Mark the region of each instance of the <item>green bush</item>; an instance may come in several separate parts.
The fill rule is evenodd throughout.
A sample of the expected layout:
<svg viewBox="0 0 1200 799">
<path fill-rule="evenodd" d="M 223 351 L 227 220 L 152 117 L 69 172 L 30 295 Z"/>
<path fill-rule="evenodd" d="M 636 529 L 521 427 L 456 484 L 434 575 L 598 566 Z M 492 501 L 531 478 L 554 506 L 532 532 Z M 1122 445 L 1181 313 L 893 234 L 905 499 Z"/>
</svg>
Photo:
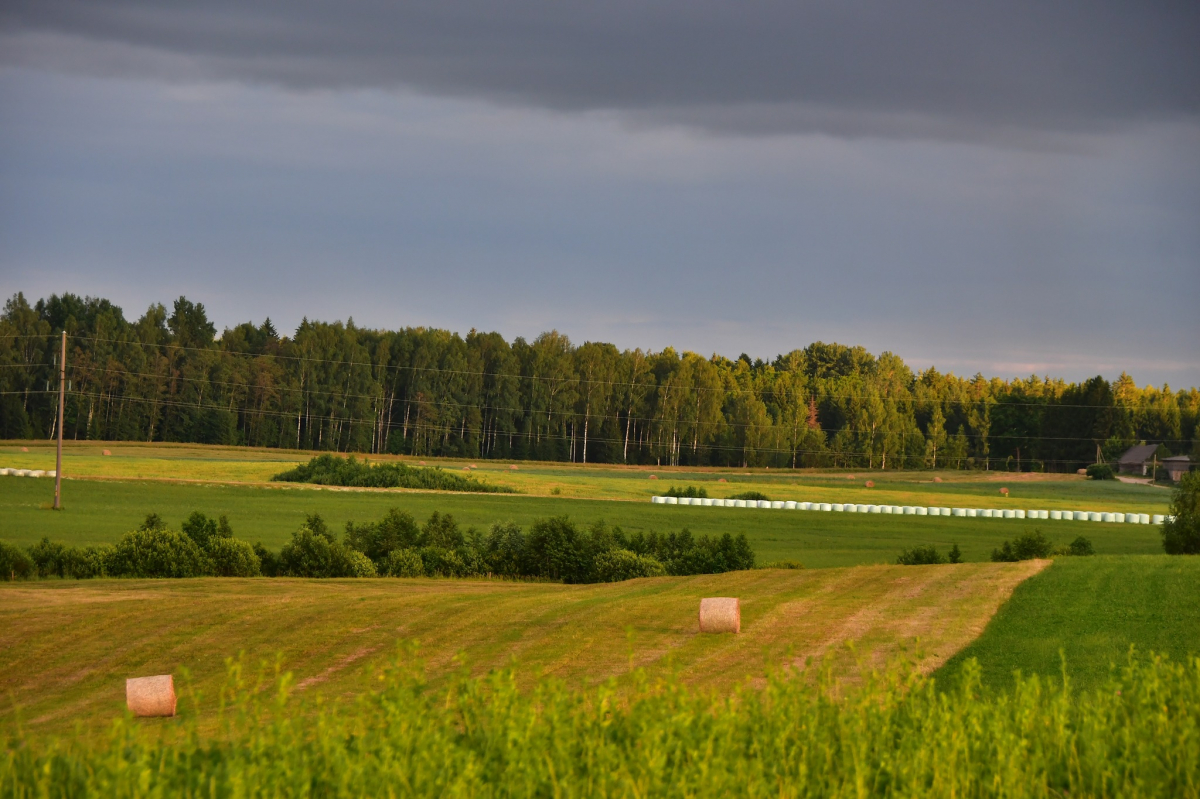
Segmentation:
<svg viewBox="0 0 1200 799">
<path fill-rule="evenodd" d="M 373 466 L 359 461 L 353 456 L 346 458 L 325 454 L 312 458 L 309 462 L 274 476 L 271 480 L 341 486 L 391 488 L 416 488 L 430 490 L 501 493 L 516 493 L 513 488 L 493 485 L 472 478 L 446 472 L 436 467 L 412 467 L 399 463 L 386 463 Z"/>
<path fill-rule="evenodd" d="M 1087 478 L 1095 480 L 1116 480 L 1116 474 L 1110 464 L 1092 464 L 1086 468 Z"/>
<path fill-rule="evenodd" d="M 758 568 L 771 569 L 794 570 L 801 570 L 805 568 L 801 562 L 793 560 L 781 560 L 768 563 Z"/>
<path fill-rule="evenodd" d="M 956 542 L 952 547 L 948 554 L 948 563 L 955 564 L 962 563 L 962 553 Z"/>
<path fill-rule="evenodd" d="M 235 538 L 215 537 L 209 540 L 206 552 L 212 564 L 212 575 L 223 577 L 256 577 L 262 575 L 261 560 L 249 543 Z"/>
<path fill-rule="evenodd" d="M 396 508 L 391 508 L 379 522 L 359 524 L 347 523 L 344 540 L 347 546 L 363 553 L 381 568 L 389 553 L 396 549 L 415 548 L 421 544 L 421 530 L 411 515 Z"/>
<path fill-rule="evenodd" d="M 385 560 L 384 566 L 380 571 L 381 575 L 393 577 L 425 577 L 424 565 L 420 554 L 412 549 L 393 549 L 388 554 Z"/>
<path fill-rule="evenodd" d="M 661 496 L 667 496 L 681 498 L 708 498 L 708 493 L 704 487 L 687 486 L 679 489 L 673 486 Z"/>
<path fill-rule="evenodd" d="M 38 573 L 38 567 L 26 552 L 17 546 L 0 541 L 0 579 L 7 581 L 29 579 L 36 577 Z"/>
<path fill-rule="evenodd" d="M 1014 562 L 1032 559 L 1049 558 L 1054 551 L 1054 547 L 1038 528 L 1033 533 L 1027 532 L 1010 542 L 1006 540 L 999 549 L 994 550 L 990 559 L 995 562 Z"/>
<path fill-rule="evenodd" d="M 1200 554 L 1200 471 L 1190 471 L 1183 476 L 1173 493 L 1172 501 L 1169 512 L 1173 518 L 1167 520 L 1162 526 L 1163 547 L 1167 554 Z"/>
<path fill-rule="evenodd" d="M 944 564 L 948 560 L 932 545 L 925 545 L 903 550 L 895 562 L 900 565 L 923 565 Z"/>
<path fill-rule="evenodd" d="M 279 559 L 279 574 L 283 576 L 325 578 L 372 576 L 366 574 L 361 561 L 371 562 L 364 554 L 345 546 L 331 537 L 319 516 L 310 516 L 305 525 L 293 534 L 291 541 L 282 548 Z"/>
<path fill-rule="evenodd" d="M 730 496 L 729 499 L 755 501 L 769 501 L 769 497 L 761 492 L 755 491 L 746 491 Z"/>
<path fill-rule="evenodd" d="M 190 538 L 182 533 L 165 529 L 157 524 L 152 523 L 124 535 L 113 549 L 107 568 L 108 575 L 120 577 L 158 578 L 180 578 L 204 576 L 211 573 L 211 563 L 202 549 Z"/>
<path fill-rule="evenodd" d="M 197 511 L 191 514 L 181 527 L 182 532 L 194 541 L 203 549 L 207 548 L 211 541 L 218 539 L 227 539 L 232 537 L 233 533 L 226 516 L 222 515 L 216 520 L 207 517 L 204 513 Z"/>
<path fill-rule="evenodd" d="M 260 563 L 260 569 L 263 576 L 270 577 L 274 577 L 283 576 L 283 567 L 279 555 L 269 550 L 260 542 L 256 542 L 253 546 L 253 551 L 258 558 Z"/>
<path fill-rule="evenodd" d="M 1073 556 L 1091 556 L 1095 554 L 1094 546 L 1089 539 L 1083 536 L 1079 536 L 1071 542 L 1068 548 L 1069 554 Z"/>
<path fill-rule="evenodd" d="M 594 564 L 594 576 L 597 582 L 617 582 L 636 578 L 664 576 L 666 572 L 662 564 L 650 555 L 639 555 L 629 550 L 617 548 L 604 551 L 596 556 Z"/>
</svg>

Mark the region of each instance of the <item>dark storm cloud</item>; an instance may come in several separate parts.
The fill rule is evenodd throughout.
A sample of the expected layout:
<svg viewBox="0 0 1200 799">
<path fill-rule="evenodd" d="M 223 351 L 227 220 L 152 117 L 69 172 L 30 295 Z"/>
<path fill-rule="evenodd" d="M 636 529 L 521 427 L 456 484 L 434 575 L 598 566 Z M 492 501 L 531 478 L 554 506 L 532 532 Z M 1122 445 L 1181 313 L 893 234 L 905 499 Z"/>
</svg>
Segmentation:
<svg viewBox="0 0 1200 799">
<path fill-rule="evenodd" d="M 0 12 L 0 57 L 12 63 L 153 77 L 234 79 L 300 88 L 398 88 L 565 110 L 612 109 L 649 122 L 676 122 L 715 130 L 969 137 L 998 131 L 1095 131 L 1133 122 L 1174 120 L 1200 115 L 1200 3 L 1025 0 L 985 4 L 960 2 L 734 2 L 617 0 L 587 4 L 534 0 L 435 2 L 127 2 L 48 0 L 10 2 Z"/>
</svg>

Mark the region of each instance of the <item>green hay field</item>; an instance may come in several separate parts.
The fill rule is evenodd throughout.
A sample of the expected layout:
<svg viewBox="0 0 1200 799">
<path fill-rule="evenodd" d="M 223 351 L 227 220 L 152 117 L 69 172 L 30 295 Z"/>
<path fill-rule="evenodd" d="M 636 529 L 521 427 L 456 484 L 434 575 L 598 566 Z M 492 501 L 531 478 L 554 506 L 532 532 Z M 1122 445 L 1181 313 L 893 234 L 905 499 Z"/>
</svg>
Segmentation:
<svg viewBox="0 0 1200 799">
<path fill-rule="evenodd" d="M 902 549 L 920 544 L 935 544 L 945 551 L 957 542 L 967 561 L 984 561 L 1001 542 L 1039 526 L 1055 543 L 1065 544 L 1080 534 L 1089 537 L 1100 554 L 1153 554 L 1161 552 L 1160 533 L 1155 526 L 1075 522 L 866 515 L 796 511 L 653 505 L 648 501 L 630 502 L 540 496 L 331 489 L 275 484 L 271 486 L 124 480 L 63 480 L 64 509 L 57 512 L 43 508 L 52 500 L 53 480 L 0 476 L 0 539 L 26 546 L 45 537 L 78 545 L 111 543 L 140 523 L 147 513 L 158 512 L 176 529 L 191 511 L 228 515 L 237 536 L 278 550 L 311 512 L 319 513 L 338 531 L 349 521 L 361 522 L 380 518 L 391 507 L 401 508 L 422 521 L 435 511 L 452 513 L 462 524 L 486 528 L 495 522 L 514 521 L 526 528 L 534 519 L 565 514 L 584 525 L 600 519 L 631 532 L 668 532 L 687 527 L 695 534 L 746 533 L 760 563 L 786 559 L 797 560 L 810 568 L 893 562 Z"/>
<path fill-rule="evenodd" d="M 654 578 L 587 586 L 483 580 L 376 579 L 368 580 L 238 579 L 44 581 L 0 584 L 0 726 L 20 718 L 30 731 L 66 732 L 78 722 L 95 731 L 122 712 L 124 678 L 134 675 L 191 672 L 180 685 L 212 698 L 225 679 L 225 660 L 242 654 L 250 671 L 280 655 L 300 691 L 335 696 L 353 695 L 367 689 L 377 667 L 394 655 L 398 639 L 419 642 L 419 654 L 435 683 L 464 666 L 476 674 L 515 663 L 524 688 L 550 676 L 577 687 L 593 685 L 643 666 L 651 675 L 677 674 L 685 683 L 724 689 L 779 668 L 799 669 L 830 656 L 840 674 L 852 674 L 860 657 L 873 668 L 905 650 L 928 673 L 976 636 L 1019 582 L 1046 566 L 1044 562 L 918 567 L 881 566 L 805 571 L 760 570 L 683 578 Z M 698 599 L 716 595 L 740 596 L 743 610 L 742 635 L 699 635 L 697 631 Z"/>
<path fill-rule="evenodd" d="M 1051 567 L 1019 586 L 1009 601 L 999 611 L 981 637 L 953 658 L 943 671 L 950 672 L 969 656 L 980 660 L 985 685 L 1009 688 L 1014 671 L 1059 677 L 1065 657 L 1069 678 L 1080 688 L 1095 687 L 1107 676 L 1110 664 L 1125 664 L 1131 645 L 1144 654 L 1151 652 L 1169 655 L 1176 662 L 1200 650 L 1200 558 L 1160 555 L 1147 557 L 1058 558 Z"/>
</svg>

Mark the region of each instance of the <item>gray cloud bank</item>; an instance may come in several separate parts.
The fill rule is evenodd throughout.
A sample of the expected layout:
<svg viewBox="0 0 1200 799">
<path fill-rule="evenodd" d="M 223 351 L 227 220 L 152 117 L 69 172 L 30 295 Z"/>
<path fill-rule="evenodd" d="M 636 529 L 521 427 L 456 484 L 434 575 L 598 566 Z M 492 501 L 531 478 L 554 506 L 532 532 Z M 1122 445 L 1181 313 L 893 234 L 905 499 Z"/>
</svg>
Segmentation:
<svg viewBox="0 0 1200 799">
<path fill-rule="evenodd" d="M 628 0 L 585 4 L 532 0 L 502 2 L 255 2 L 219 0 L 180 3 L 89 0 L 11 0 L 0 8 L 0 59 L 11 65 L 175 79 L 229 79 L 306 89 L 399 88 L 561 110 L 615 110 L 651 124 L 679 123 L 711 130 L 750 133 L 824 132 L 842 135 L 925 136 L 960 139 L 994 138 L 999 133 L 1094 131 L 1136 123 L 1194 120 L 1200 110 L 1200 3 L 1025 0 L 986 4 L 955 2 L 722 2 L 679 0 L 651 3 Z"/>
</svg>

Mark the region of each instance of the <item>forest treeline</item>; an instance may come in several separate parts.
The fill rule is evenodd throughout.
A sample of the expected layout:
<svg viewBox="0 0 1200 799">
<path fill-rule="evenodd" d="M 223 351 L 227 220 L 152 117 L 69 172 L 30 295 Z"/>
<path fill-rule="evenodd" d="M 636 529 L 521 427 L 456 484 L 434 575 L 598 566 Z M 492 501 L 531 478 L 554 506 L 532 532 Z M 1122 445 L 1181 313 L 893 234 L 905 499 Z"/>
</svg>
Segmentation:
<svg viewBox="0 0 1200 799">
<path fill-rule="evenodd" d="M 622 349 L 600 341 L 577 345 L 555 330 L 528 341 L 472 330 L 465 336 L 439 329 L 372 330 L 347 323 L 304 320 L 291 336 L 280 335 L 269 320 L 217 331 L 202 305 L 181 297 L 169 308 L 157 303 L 132 322 L 109 300 L 64 294 L 30 303 L 18 293 L 6 302 L 0 321 L 0 438 L 49 438 L 55 436 L 59 332 L 68 332 L 67 395 L 64 430 L 67 439 L 196 442 L 352 452 L 641 464 L 883 468 L 973 468 L 1062 471 L 1117 457 L 1129 444 L 1161 442 L 1165 454 L 1199 453 L 1200 390 L 1140 387 L 1125 373 L 1112 383 L 1099 376 L 1079 384 L 1037 375 L 1015 380 L 914 371 L 890 351 L 875 356 L 863 348 L 818 342 L 768 360 Z"/>
</svg>

